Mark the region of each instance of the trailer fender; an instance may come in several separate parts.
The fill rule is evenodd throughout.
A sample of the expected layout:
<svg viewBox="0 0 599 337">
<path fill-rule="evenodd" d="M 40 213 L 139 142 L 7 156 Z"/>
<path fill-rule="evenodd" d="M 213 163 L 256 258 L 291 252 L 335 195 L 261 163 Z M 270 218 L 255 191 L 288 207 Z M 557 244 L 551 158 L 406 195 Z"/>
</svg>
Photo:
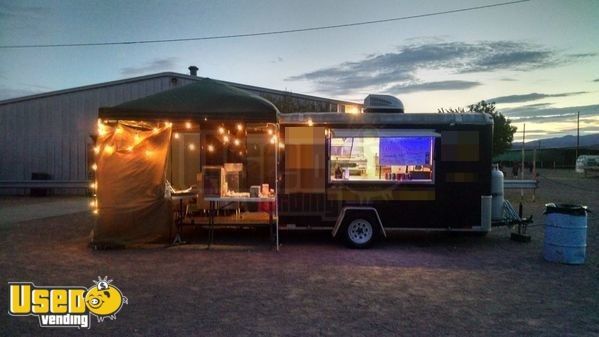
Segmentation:
<svg viewBox="0 0 599 337">
<path fill-rule="evenodd" d="M 332 236 L 335 238 L 347 213 L 354 211 L 366 211 L 374 213 L 376 217 L 380 230 L 384 237 L 387 237 L 387 235 L 378 212 L 375 207 L 359 206 L 349 206 L 343 208 L 340 213 L 334 226 L 332 232 Z"/>
</svg>

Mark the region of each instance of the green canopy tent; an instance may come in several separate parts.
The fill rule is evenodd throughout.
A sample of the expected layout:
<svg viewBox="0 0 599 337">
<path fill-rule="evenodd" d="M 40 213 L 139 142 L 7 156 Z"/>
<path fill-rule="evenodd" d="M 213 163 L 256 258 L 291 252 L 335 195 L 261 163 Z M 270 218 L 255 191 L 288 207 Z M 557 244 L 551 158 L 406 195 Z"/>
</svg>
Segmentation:
<svg viewBox="0 0 599 337">
<path fill-rule="evenodd" d="M 165 197 L 165 172 L 173 126 L 184 121 L 200 121 L 206 125 L 225 122 L 240 121 L 247 123 L 276 123 L 279 110 L 268 100 L 214 80 L 203 79 L 195 83 L 110 107 L 99 108 L 98 136 L 95 151 L 95 180 L 92 184 L 94 199 L 91 203 L 98 217 L 91 235 L 91 242 L 94 247 L 121 247 L 156 242 L 165 242 L 172 228 L 171 200 Z"/>
<path fill-rule="evenodd" d="M 261 97 L 233 87 L 218 81 L 203 78 L 196 83 L 191 84 L 120 104 L 113 107 L 104 107 L 99 109 L 99 118 L 106 119 L 133 120 L 171 120 L 194 119 L 243 120 L 250 122 L 276 122 L 278 110 L 272 103 Z"/>
</svg>

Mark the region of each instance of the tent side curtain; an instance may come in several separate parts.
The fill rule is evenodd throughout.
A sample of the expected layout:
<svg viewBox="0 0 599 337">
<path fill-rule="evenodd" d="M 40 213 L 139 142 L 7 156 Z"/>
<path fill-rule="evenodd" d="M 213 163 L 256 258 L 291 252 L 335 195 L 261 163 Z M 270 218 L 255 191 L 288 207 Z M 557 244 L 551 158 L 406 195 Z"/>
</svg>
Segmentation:
<svg viewBox="0 0 599 337">
<path fill-rule="evenodd" d="M 278 109 L 269 101 L 261 97 L 233 87 L 218 81 L 207 79 L 202 79 L 195 83 L 169 90 L 131 101 L 112 107 L 104 107 L 99 109 L 99 117 L 105 119 L 128 120 L 172 120 L 195 119 L 228 120 L 241 120 L 255 122 L 276 122 Z"/>
<path fill-rule="evenodd" d="M 99 247 L 117 247 L 156 242 L 166 242 L 172 223 L 171 201 L 165 198 L 165 174 L 167 154 L 169 149 L 171 130 L 170 124 L 160 123 L 119 122 L 115 124 L 99 124 L 99 136 L 96 149 L 96 198 L 95 202 L 98 212 L 97 220 L 91 235 L 92 245 Z"/>
</svg>

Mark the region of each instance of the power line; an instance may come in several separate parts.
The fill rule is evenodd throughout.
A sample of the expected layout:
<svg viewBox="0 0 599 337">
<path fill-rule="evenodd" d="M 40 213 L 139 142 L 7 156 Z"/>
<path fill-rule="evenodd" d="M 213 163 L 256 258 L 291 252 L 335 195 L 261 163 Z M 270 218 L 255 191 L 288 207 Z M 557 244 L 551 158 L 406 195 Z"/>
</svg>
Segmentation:
<svg viewBox="0 0 599 337">
<path fill-rule="evenodd" d="M 151 44 L 152 43 L 166 43 L 192 41 L 212 40 L 250 37 L 270 35 L 275 35 L 304 32 L 367 25 L 404 20 L 435 16 L 483 9 L 517 4 L 527 2 L 532 0 L 520 0 L 472 7 L 422 14 L 393 18 L 332 25 L 311 27 L 273 31 L 224 35 L 220 35 L 186 38 L 147 40 L 87 43 L 42 44 L 6 45 L 0 46 L 0 49 L 46 48 L 65 47 L 104 46 L 111 45 Z"/>
</svg>

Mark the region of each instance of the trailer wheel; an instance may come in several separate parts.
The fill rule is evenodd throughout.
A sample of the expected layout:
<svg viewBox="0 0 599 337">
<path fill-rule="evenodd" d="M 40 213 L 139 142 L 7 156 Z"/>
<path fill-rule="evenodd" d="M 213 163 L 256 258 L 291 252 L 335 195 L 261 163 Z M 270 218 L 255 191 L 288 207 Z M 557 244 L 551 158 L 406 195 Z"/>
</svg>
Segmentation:
<svg viewBox="0 0 599 337">
<path fill-rule="evenodd" d="M 352 248 L 369 248 L 375 240 L 378 234 L 378 227 L 375 227 L 375 223 L 372 218 L 363 214 L 356 215 L 356 216 L 349 219 L 343 229 L 344 238 L 347 245 Z"/>
</svg>

